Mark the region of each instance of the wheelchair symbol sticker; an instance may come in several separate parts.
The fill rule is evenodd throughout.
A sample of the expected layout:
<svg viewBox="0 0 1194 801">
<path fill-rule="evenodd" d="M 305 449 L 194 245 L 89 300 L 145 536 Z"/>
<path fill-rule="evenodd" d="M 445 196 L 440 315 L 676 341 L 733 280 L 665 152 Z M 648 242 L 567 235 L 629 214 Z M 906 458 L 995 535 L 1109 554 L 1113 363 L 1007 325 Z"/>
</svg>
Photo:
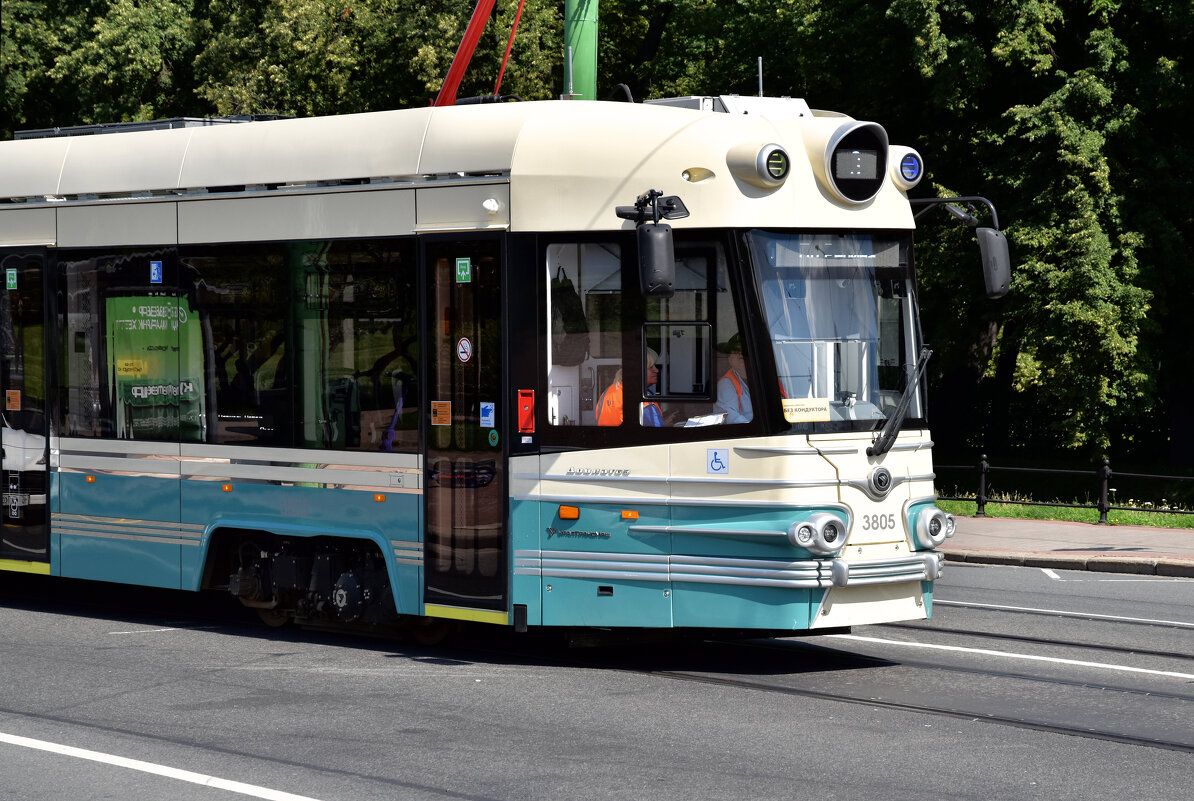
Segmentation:
<svg viewBox="0 0 1194 801">
<path fill-rule="evenodd" d="M 728 449 L 707 449 L 707 474 L 728 474 L 729 468 L 729 464 Z"/>
</svg>

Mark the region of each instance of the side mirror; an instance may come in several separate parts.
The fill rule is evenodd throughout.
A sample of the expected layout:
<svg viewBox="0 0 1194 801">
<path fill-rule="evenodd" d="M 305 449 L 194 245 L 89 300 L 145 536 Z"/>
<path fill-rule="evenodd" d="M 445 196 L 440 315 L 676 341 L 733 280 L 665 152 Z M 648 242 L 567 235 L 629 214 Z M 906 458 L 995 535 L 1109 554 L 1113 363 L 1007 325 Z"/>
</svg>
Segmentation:
<svg viewBox="0 0 1194 801">
<path fill-rule="evenodd" d="M 675 263 L 672 230 L 668 224 L 659 223 L 660 219 L 682 219 L 689 216 L 689 211 L 678 196 L 664 196 L 661 190 L 651 189 L 636 199 L 634 206 L 619 206 L 614 209 L 618 218 L 635 221 L 638 248 L 640 288 L 643 295 L 649 297 L 673 297 L 675 289 Z"/>
<path fill-rule="evenodd" d="M 1007 240 L 1002 232 L 992 228 L 977 228 L 976 233 L 980 250 L 980 255 L 987 294 L 989 298 L 996 299 L 1006 295 L 1010 287 L 1010 259 Z"/>
<path fill-rule="evenodd" d="M 671 226 L 661 223 L 656 224 L 646 223 L 638 226 L 636 230 L 638 251 L 640 286 L 643 295 L 649 297 L 673 297 L 675 289 L 675 263 L 672 232 Z"/>
</svg>

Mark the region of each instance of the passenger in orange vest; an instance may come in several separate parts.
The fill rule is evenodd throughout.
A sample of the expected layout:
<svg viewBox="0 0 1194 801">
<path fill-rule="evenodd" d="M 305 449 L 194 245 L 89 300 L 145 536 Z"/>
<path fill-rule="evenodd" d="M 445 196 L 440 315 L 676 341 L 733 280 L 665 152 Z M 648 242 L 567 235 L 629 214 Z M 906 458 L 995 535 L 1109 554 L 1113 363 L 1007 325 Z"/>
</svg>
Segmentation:
<svg viewBox="0 0 1194 801">
<path fill-rule="evenodd" d="M 623 392 L 622 371 L 619 370 L 610 386 L 602 394 L 597 405 L 597 426 L 614 426 L 621 425 L 623 418 Z M 642 425 L 650 427 L 661 427 L 665 425 L 665 419 L 661 408 L 656 402 L 643 402 L 640 411 L 640 421 Z M 653 349 L 647 348 L 648 363 L 647 378 L 647 394 L 655 394 L 651 388 L 657 384 L 659 375 L 657 363 L 658 356 Z"/>
<path fill-rule="evenodd" d="M 729 370 L 719 379 L 717 387 L 717 400 L 714 411 L 726 413 L 726 423 L 745 423 L 753 420 L 753 409 L 749 389 L 745 375 L 746 369 L 739 334 L 734 334 L 728 341 L 718 346 L 719 350 L 728 354 Z"/>
</svg>

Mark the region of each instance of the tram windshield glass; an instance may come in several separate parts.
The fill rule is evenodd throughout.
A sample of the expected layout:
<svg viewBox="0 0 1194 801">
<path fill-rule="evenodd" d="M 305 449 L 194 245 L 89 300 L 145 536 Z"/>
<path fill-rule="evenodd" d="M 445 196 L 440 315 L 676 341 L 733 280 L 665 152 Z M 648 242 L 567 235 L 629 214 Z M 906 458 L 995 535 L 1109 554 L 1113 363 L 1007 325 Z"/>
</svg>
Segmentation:
<svg viewBox="0 0 1194 801">
<path fill-rule="evenodd" d="M 757 287 L 774 356 L 785 419 L 792 424 L 814 424 L 814 430 L 867 430 L 880 427 L 894 412 L 915 370 L 919 347 L 909 236 L 867 233 L 786 233 L 751 231 L 747 236 L 754 262 Z M 925 417 L 921 387 L 914 387 L 906 418 L 907 422 Z"/>
</svg>

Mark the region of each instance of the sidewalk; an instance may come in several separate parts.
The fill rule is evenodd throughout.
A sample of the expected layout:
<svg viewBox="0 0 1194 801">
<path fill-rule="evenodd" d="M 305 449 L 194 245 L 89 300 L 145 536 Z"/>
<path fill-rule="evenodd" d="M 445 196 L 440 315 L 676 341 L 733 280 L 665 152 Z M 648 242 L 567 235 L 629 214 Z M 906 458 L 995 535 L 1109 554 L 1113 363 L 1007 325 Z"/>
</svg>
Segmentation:
<svg viewBox="0 0 1194 801">
<path fill-rule="evenodd" d="M 940 548 L 947 560 L 983 563 L 1184 577 L 1194 577 L 1194 529 L 1170 529 L 1146 527 L 1100 525 L 1084 523 L 958 516 L 956 534 Z"/>
</svg>

